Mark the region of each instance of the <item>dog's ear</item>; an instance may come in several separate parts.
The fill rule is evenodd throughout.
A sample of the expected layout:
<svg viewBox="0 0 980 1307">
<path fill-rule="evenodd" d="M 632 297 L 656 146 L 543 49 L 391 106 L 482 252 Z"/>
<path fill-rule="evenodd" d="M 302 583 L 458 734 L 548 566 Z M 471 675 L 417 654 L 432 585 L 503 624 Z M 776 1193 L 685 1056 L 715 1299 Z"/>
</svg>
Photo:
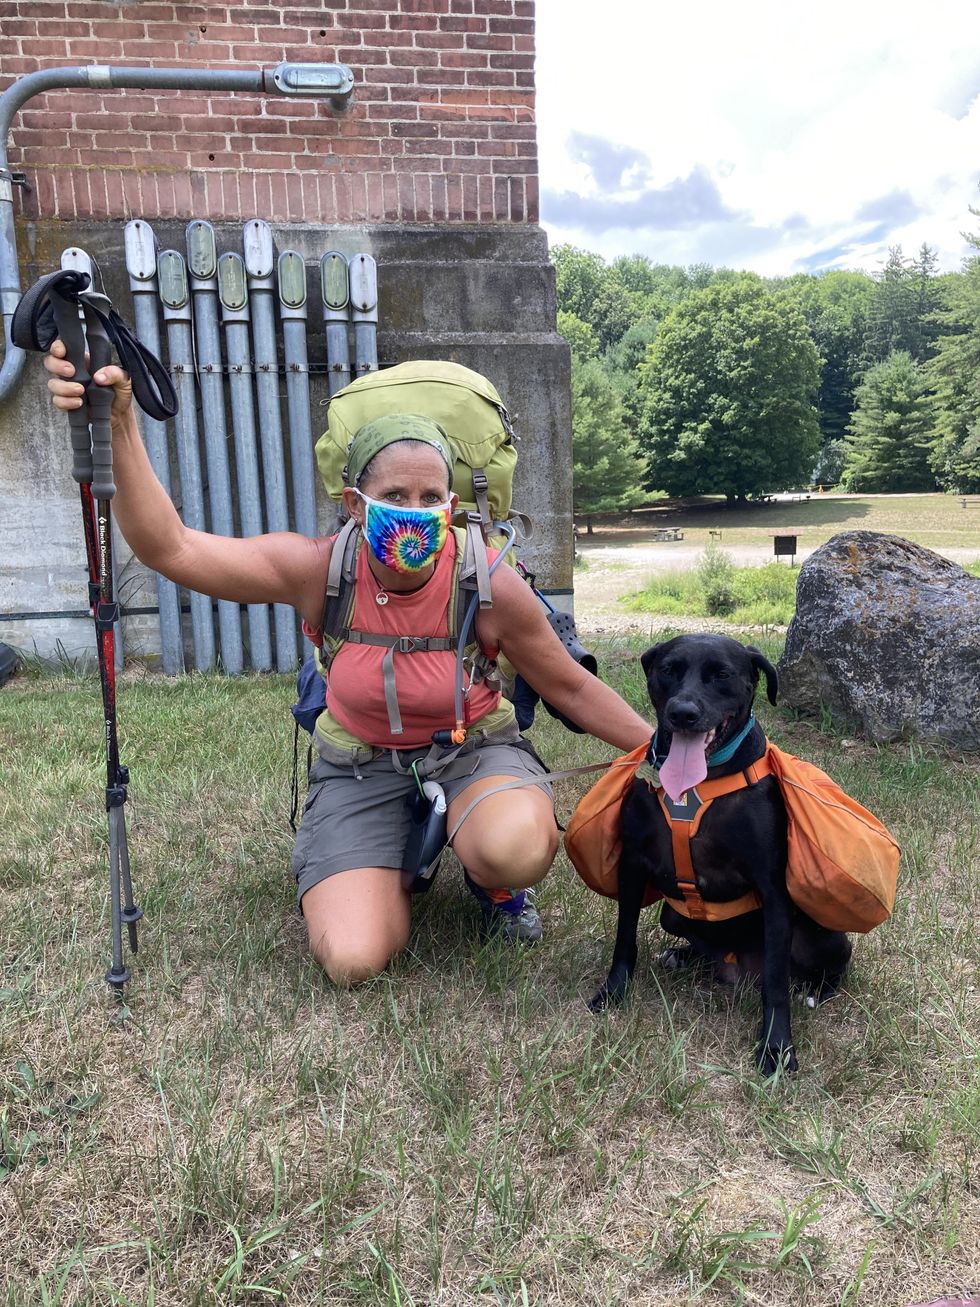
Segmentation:
<svg viewBox="0 0 980 1307">
<path fill-rule="evenodd" d="M 649 676 L 651 667 L 656 658 L 658 653 L 664 646 L 665 641 L 653 646 L 643 652 L 640 659 L 641 665 L 645 675 Z"/>
<path fill-rule="evenodd" d="M 778 675 L 775 668 L 760 650 L 753 646 L 745 646 L 746 650 L 750 656 L 751 662 L 757 678 L 760 673 L 764 673 L 766 678 L 767 696 L 770 703 L 775 705 L 777 701 L 778 687 Z"/>
</svg>

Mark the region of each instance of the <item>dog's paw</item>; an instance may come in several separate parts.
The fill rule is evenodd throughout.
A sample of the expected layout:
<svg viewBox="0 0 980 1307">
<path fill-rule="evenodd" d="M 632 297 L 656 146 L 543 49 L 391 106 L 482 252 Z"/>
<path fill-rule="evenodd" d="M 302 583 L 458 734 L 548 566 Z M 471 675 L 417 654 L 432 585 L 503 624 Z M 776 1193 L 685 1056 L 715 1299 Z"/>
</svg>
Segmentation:
<svg viewBox="0 0 980 1307">
<path fill-rule="evenodd" d="M 619 1006 L 624 1000 L 628 982 L 628 978 L 621 981 L 607 979 L 601 987 L 588 1002 L 587 1006 L 592 1013 L 598 1014 L 610 1006 Z"/>
<path fill-rule="evenodd" d="M 618 1002 L 610 991 L 602 984 L 602 988 L 592 995 L 588 1002 L 588 1006 L 589 1012 L 601 1013 L 609 1006 L 610 1002 Z"/>
<path fill-rule="evenodd" d="M 657 960 L 666 971 L 678 971 L 690 969 L 703 963 L 703 959 L 691 945 L 667 947 L 659 953 Z"/>
<path fill-rule="evenodd" d="M 814 1009 L 835 998 L 840 993 L 840 977 L 825 978 L 819 983 L 808 985 L 801 991 L 800 996 L 803 1003 L 807 1008 Z"/>
<path fill-rule="evenodd" d="M 780 1070 L 785 1074 L 792 1074 L 799 1070 L 794 1046 L 790 1044 L 783 1045 L 766 1043 L 759 1046 L 756 1052 L 756 1065 L 761 1074 L 767 1077 L 773 1076 Z"/>
</svg>

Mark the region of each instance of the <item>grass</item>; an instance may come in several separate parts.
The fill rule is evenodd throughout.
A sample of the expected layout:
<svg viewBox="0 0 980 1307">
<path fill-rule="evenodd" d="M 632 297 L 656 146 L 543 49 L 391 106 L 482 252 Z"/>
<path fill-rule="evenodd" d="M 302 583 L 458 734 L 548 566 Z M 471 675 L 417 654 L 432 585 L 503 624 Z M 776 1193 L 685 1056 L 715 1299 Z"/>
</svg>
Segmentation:
<svg viewBox="0 0 980 1307">
<path fill-rule="evenodd" d="M 877 749 L 843 738 L 830 721 L 800 721 L 762 704 L 764 722 L 776 742 L 819 763 L 890 824 L 905 849 L 895 916 L 857 944 L 846 993 L 823 1009 L 794 1016 L 801 1071 L 793 1080 L 760 1081 L 750 1063 L 758 1000 L 658 969 L 655 913 L 645 914 L 635 992 L 624 1010 L 593 1019 L 583 1004 L 609 963 L 616 908 L 584 890 L 562 855 L 539 893 L 548 939 L 529 954 L 478 942 L 475 911 L 451 867 L 417 905 L 410 948 L 383 977 L 352 993 L 334 991 L 306 954 L 289 878 L 288 783 L 292 687 L 288 678 L 158 678 L 129 673 L 119 693 L 122 757 L 133 768 L 128 820 L 137 894 L 147 913 L 125 1006 L 107 996 L 106 830 L 98 685 L 89 677 L 17 677 L 0 695 L 0 1303 L 177 1306 L 232 1304 L 749 1304 L 893 1307 L 980 1285 L 980 1022 L 978 1018 L 980 821 L 975 766 L 910 743 Z M 539 715 L 534 741 L 555 767 L 608 758 L 612 751 Z M 598 649 L 604 675 L 642 707 L 637 644 L 621 638 Z M 559 812 L 566 817 L 585 783 L 559 783 Z"/>
<path fill-rule="evenodd" d="M 669 526 L 683 528 L 686 542 L 704 546 L 713 538 L 708 531 L 721 531 L 722 546 L 762 544 L 771 552 L 771 534 L 797 534 L 800 550 L 810 550 L 840 531 L 863 530 L 900 535 L 931 549 L 957 548 L 975 551 L 980 557 L 980 508 L 961 508 L 959 496 L 940 494 L 885 496 L 845 496 L 827 493 L 811 495 L 810 501 L 777 503 L 726 509 L 723 500 L 702 500 L 700 504 L 669 508 Z M 664 523 L 664 508 L 656 507 L 648 512 L 636 511 L 624 517 L 596 521 L 594 535 L 580 535 L 579 544 L 590 551 L 607 544 L 649 541 L 651 530 Z"/>
<path fill-rule="evenodd" d="M 784 563 L 775 562 L 762 566 L 732 567 L 730 578 L 731 605 L 724 614 L 727 620 L 739 626 L 786 626 L 795 612 L 795 596 L 798 571 Z M 629 611 L 669 615 L 717 615 L 699 570 L 671 571 L 650 577 L 643 590 L 624 598 L 623 607 Z"/>
</svg>

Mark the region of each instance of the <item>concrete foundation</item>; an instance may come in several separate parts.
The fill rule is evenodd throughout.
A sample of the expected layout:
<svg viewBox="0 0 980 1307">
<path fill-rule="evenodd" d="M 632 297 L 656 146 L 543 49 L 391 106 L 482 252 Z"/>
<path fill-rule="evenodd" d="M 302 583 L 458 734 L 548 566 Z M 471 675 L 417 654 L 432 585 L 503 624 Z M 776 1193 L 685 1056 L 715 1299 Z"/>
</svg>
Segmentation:
<svg viewBox="0 0 980 1307">
<path fill-rule="evenodd" d="M 533 517 L 535 533 L 520 552 L 557 608 L 572 607 L 572 467 L 568 345 L 556 334 L 554 279 L 544 234 L 538 227 L 453 225 L 429 227 L 273 225 L 277 248 L 298 250 L 310 265 L 310 360 L 325 361 L 316 263 L 324 252 L 371 253 L 378 262 L 380 302 L 378 354 L 382 365 L 426 357 L 450 359 L 488 375 L 507 403 L 520 441 L 513 505 Z M 44 658 L 92 656 L 94 640 L 87 608 L 87 579 L 78 488 L 72 478 L 67 421 L 50 406 L 39 356 L 29 359 L 19 391 L 0 411 L 0 641 Z M 18 233 L 23 289 L 59 265 L 61 250 L 77 244 L 97 260 L 113 303 L 132 326 L 133 314 L 123 251 L 123 222 L 61 224 L 53 222 L 24 223 Z M 119 544 L 118 588 L 121 601 L 130 608 L 156 605 L 154 578 Z M 154 660 L 160 650 L 156 617 L 147 614 L 123 619 L 125 653 Z M 161 247 L 185 250 L 184 222 L 152 222 Z M 325 427 L 326 378 L 311 377 L 314 436 Z M 219 250 L 241 249 L 241 224 L 215 224 Z M 334 508 L 321 490 L 317 502 L 323 529 L 330 529 Z"/>
</svg>

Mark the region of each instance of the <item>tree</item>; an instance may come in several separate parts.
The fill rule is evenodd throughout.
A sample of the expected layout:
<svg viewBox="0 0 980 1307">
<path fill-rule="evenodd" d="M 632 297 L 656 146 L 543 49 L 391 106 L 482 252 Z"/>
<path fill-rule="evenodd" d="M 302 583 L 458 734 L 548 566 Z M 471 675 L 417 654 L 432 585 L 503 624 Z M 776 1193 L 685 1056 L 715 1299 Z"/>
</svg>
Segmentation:
<svg viewBox="0 0 980 1307">
<path fill-rule="evenodd" d="M 927 373 L 936 395 L 936 441 L 932 455 L 932 466 L 943 486 L 962 494 L 980 492 L 980 255 L 965 261 L 963 272 L 947 279 L 948 308 L 937 316 L 944 333 L 937 343 L 936 355 L 927 366 Z M 967 235 L 968 241 L 980 250 L 980 235 Z"/>
<path fill-rule="evenodd" d="M 623 511 L 643 501 L 644 495 L 642 490 L 643 470 L 640 455 L 624 424 L 622 405 L 614 387 L 598 361 L 580 362 L 573 354 L 572 369 L 573 480 L 573 512 L 586 519 L 588 534 L 592 533 L 592 518 L 594 514 Z"/>
<path fill-rule="evenodd" d="M 573 356 L 582 362 L 597 358 L 599 349 L 597 337 L 591 326 L 573 313 L 558 310 L 557 319 L 557 330 L 569 345 Z"/>
<path fill-rule="evenodd" d="M 906 350 L 917 363 L 931 356 L 938 329 L 934 315 L 941 306 L 942 280 L 938 276 L 938 256 L 927 244 L 923 244 L 916 260 L 905 259 L 900 245 L 891 247 L 884 268 L 875 278 L 875 288 L 870 307 L 863 351 L 865 363 L 870 366 L 883 361 L 892 353 Z"/>
<path fill-rule="evenodd" d="M 730 504 L 752 495 L 808 482 L 820 441 L 813 400 L 819 380 L 819 357 L 801 313 L 786 298 L 772 294 L 758 277 L 746 274 L 715 282 L 687 298 L 665 319 L 640 371 L 643 402 L 640 441 L 650 460 L 652 483 L 672 494 L 724 493 Z"/>
<path fill-rule="evenodd" d="M 823 361 L 816 403 L 823 445 L 838 441 L 845 435 L 854 406 L 854 395 L 861 378 L 863 363 L 862 356 L 870 307 L 875 291 L 875 284 L 871 277 L 861 272 L 834 270 L 816 276 L 801 274 L 776 283 L 776 288 L 794 302 L 804 316 L 818 351 Z"/>
<path fill-rule="evenodd" d="M 875 493 L 898 493 L 934 490 L 936 480 L 930 466 L 930 454 L 933 441 L 933 411 L 927 379 L 922 369 L 907 351 L 895 351 L 883 362 L 869 369 L 857 393 L 841 486 L 848 491 Z"/>
</svg>

